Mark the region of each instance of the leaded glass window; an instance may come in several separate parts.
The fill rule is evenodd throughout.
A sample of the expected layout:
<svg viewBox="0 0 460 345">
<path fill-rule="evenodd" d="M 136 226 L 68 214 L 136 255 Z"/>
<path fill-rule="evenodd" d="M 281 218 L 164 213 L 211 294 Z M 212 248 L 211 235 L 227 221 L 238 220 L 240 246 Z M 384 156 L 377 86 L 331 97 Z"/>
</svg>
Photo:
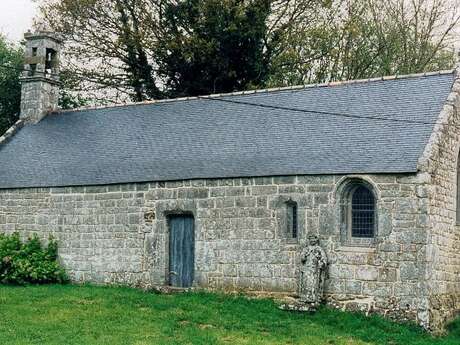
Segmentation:
<svg viewBox="0 0 460 345">
<path fill-rule="evenodd" d="M 374 237 L 375 221 L 375 199 L 373 193 L 363 185 L 359 185 L 351 192 L 351 220 L 350 218 L 351 233 L 352 237 L 365 238 L 370 238 Z"/>
</svg>

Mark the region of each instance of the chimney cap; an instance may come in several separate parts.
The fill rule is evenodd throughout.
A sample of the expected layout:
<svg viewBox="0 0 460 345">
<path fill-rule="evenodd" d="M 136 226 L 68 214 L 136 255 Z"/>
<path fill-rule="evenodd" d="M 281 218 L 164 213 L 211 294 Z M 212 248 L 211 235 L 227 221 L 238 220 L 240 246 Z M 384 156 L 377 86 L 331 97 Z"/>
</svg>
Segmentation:
<svg viewBox="0 0 460 345">
<path fill-rule="evenodd" d="M 48 31 L 42 30 L 34 32 L 32 32 L 29 30 L 24 34 L 24 38 L 27 40 L 32 40 L 45 39 L 45 38 L 53 40 L 59 43 L 63 43 L 63 38 L 61 37 L 56 33 L 52 31 Z"/>
</svg>

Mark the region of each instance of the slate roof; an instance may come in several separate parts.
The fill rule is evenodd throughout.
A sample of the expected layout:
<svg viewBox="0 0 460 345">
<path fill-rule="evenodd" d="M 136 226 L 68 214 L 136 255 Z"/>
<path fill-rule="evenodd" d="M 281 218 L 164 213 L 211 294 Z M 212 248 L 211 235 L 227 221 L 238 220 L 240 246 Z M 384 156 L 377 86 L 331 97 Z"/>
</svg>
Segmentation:
<svg viewBox="0 0 460 345">
<path fill-rule="evenodd" d="M 306 174 L 385 173 L 403 173 L 416 172 L 418 160 L 427 144 L 435 123 L 450 92 L 455 77 L 453 72 L 424 76 L 418 76 L 389 80 L 347 83 L 325 87 L 307 87 L 281 91 L 259 92 L 246 95 L 228 95 L 99 109 L 91 109 L 51 114 L 37 124 L 24 126 L 6 143 L 0 146 L 0 188 L 70 186 L 204 178 L 216 178 Z"/>
</svg>

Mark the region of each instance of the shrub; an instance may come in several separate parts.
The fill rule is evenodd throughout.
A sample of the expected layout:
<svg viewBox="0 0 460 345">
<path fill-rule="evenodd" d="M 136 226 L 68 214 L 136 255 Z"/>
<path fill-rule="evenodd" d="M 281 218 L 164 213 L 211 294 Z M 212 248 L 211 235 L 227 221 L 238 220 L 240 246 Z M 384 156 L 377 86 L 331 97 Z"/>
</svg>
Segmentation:
<svg viewBox="0 0 460 345">
<path fill-rule="evenodd" d="M 21 285 L 29 283 L 35 284 L 58 283 L 63 283 L 67 281 L 67 275 L 57 260 L 57 242 L 51 237 L 47 246 L 42 245 L 37 235 L 35 235 L 24 243 L 21 241 L 18 232 L 11 235 L 0 234 L 0 283 L 5 284 L 16 284 Z"/>
</svg>

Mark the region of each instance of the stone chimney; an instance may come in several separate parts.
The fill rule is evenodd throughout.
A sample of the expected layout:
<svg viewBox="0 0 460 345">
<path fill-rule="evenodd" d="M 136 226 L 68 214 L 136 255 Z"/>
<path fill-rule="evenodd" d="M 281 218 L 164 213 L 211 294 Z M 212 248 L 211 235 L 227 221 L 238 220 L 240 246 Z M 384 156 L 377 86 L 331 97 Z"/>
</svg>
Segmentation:
<svg viewBox="0 0 460 345">
<path fill-rule="evenodd" d="M 62 42 L 53 32 L 41 31 L 34 33 L 29 32 L 24 35 L 26 41 L 25 60 L 24 72 L 21 77 L 22 90 L 21 95 L 21 108 L 20 119 L 28 123 L 36 123 L 49 113 L 56 110 L 58 106 L 59 86 L 59 55 Z"/>
</svg>

